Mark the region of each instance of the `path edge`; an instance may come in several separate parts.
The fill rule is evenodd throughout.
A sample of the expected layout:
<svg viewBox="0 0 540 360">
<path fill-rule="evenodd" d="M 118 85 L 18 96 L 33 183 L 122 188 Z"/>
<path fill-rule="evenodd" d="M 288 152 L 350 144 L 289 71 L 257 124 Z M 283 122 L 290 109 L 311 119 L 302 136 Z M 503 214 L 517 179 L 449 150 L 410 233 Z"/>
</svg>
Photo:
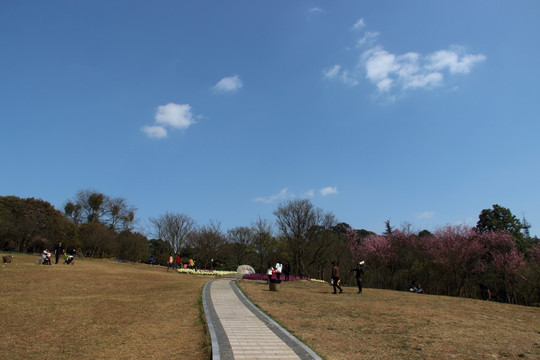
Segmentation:
<svg viewBox="0 0 540 360">
<path fill-rule="evenodd" d="M 297 353 L 301 359 L 307 359 L 305 355 L 314 360 L 321 360 L 323 359 L 310 348 L 308 346 L 293 335 L 262 311 L 249 300 L 238 286 L 235 281 L 230 281 L 230 285 L 238 297 L 250 311 L 265 323 L 270 323 L 275 329 L 269 326 L 270 329 Z M 308 354 L 301 354 L 296 350 L 300 350 Z"/>
</svg>

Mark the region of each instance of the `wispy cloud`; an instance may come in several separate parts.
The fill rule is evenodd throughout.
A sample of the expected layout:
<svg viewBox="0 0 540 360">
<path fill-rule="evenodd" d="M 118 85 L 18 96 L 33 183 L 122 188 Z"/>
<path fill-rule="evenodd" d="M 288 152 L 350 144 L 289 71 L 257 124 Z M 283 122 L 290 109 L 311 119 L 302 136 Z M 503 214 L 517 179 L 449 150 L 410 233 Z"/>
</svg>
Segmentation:
<svg viewBox="0 0 540 360">
<path fill-rule="evenodd" d="M 311 14 L 320 14 L 324 13 L 324 10 L 322 8 L 316 7 L 312 7 L 314 8 L 311 8 L 307 11 Z"/>
<path fill-rule="evenodd" d="M 159 139 L 167 137 L 168 134 L 167 127 L 177 129 L 184 130 L 188 128 L 196 122 L 194 118 L 189 104 L 180 104 L 170 103 L 166 105 L 158 106 L 155 118 L 155 125 L 145 126 L 141 129 L 148 137 Z"/>
<path fill-rule="evenodd" d="M 341 70 L 341 66 L 339 65 L 335 65 L 330 68 L 323 71 L 323 74 L 325 78 L 329 79 L 333 79 L 339 76 Z"/>
<path fill-rule="evenodd" d="M 256 202 L 272 203 L 278 200 L 284 199 L 290 196 L 289 191 L 288 193 L 288 188 L 283 188 L 278 194 L 272 195 L 268 197 L 258 197 L 253 200 Z"/>
<path fill-rule="evenodd" d="M 314 191 L 315 190 L 311 189 L 307 191 L 301 195 L 301 197 L 308 198 L 313 198 L 314 196 Z"/>
<path fill-rule="evenodd" d="M 322 188 L 320 191 L 320 193 L 322 196 L 326 196 L 336 194 L 338 193 L 337 187 L 333 187 L 329 186 L 329 187 Z"/>
<path fill-rule="evenodd" d="M 426 211 L 421 213 L 416 216 L 417 219 L 431 219 L 435 217 L 435 212 L 431 211 Z"/>
<path fill-rule="evenodd" d="M 366 26 L 365 22 L 363 18 L 361 18 L 352 26 L 352 30 L 360 30 Z"/>
<path fill-rule="evenodd" d="M 345 84 L 352 86 L 358 85 L 358 81 L 355 77 L 350 74 L 348 70 L 342 70 L 340 65 L 335 65 L 329 69 L 323 70 L 323 74 L 324 78 L 329 79 L 338 79 L 344 83 Z"/>
<path fill-rule="evenodd" d="M 357 42 L 356 46 L 361 48 L 366 46 L 370 46 L 374 45 L 379 35 L 379 32 L 376 32 L 366 31 L 363 35 Z"/>
<path fill-rule="evenodd" d="M 143 126 L 142 131 L 146 133 L 148 137 L 158 139 L 167 137 L 167 131 L 164 127 L 160 126 Z"/>
<path fill-rule="evenodd" d="M 440 50 L 428 55 L 426 68 L 430 70 L 434 70 L 438 71 L 447 69 L 451 74 L 466 74 L 470 72 L 472 68 L 476 63 L 484 61 L 487 58 L 482 54 L 475 55 L 467 54 L 463 54 L 465 51 L 463 47 L 459 46 L 454 46 L 452 50 Z M 462 55 L 460 58 L 460 52 Z"/>
<path fill-rule="evenodd" d="M 235 92 L 241 88 L 243 87 L 243 83 L 238 75 L 233 75 L 233 76 L 222 78 L 213 88 L 216 92 L 223 93 L 230 93 Z"/>
<path fill-rule="evenodd" d="M 376 87 L 378 94 L 382 95 L 393 96 L 397 93 L 402 93 L 415 89 L 432 89 L 444 85 L 446 78 L 458 74 L 469 74 L 477 64 L 486 60 L 486 56 L 482 54 L 469 54 L 464 47 L 457 45 L 451 46 L 447 49 L 438 50 L 424 55 L 413 51 L 402 54 L 396 54 L 385 49 L 378 41 L 379 33 L 365 30 L 366 25 L 364 19 L 360 19 L 353 25 L 352 29 L 362 31 L 361 38 L 357 41 L 356 46 L 360 53 L 359 61 L 349 69 L 337 63 L 323 71 L 323 77 L 328 80 L 336 80 L 350 86 L 356 86 L 365 78 Z"/>
<path fill-rule="evenodd" d="M 287 188 L 284 188 L 276 194 L 268 196 L 261 196 L 252 200 L 258 202 L 269 203 L 273 203 L 280 200 L 295 198 L 299 197 L 302 198 L 315 198 L 315 189 L 310 189 L 298 195 L 292 192 Z M 337 187 L 326 187 L 319 190 L 319 194 L 322 196 L 326 196 L 338 193 Z"/>
</svg>

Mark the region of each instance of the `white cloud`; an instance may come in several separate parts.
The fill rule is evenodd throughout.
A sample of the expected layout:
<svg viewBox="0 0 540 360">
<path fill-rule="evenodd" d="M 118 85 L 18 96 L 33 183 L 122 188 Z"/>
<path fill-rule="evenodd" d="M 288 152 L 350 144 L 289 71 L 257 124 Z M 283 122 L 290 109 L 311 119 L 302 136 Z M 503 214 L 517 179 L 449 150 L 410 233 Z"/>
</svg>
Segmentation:
<svg viewBox="0 0 540 360">
<path fill-rule="evenodd" d="M 364 36 L 357 41 L 357 47 L 362 47 L 368 45 L 368 46 L 373 44 L 376 40 L 379 35 L 379 32 L 374 32 L 368 31 L 366 32 L 365 32 Z"/>
<path fill-rule="evenodd" d="M 256 202 L 272 203 L 278 200 L 283 199 L 289 196 L 290 196 L 288 192 L 288 188 L 284 188 L 277 194 L 273 195 L 269 197 L 258 197 L 253 200 Z"/>
<path fill-rule="evenodd" d="M 393 86 L 394 80 L 389 76 L 393 73 L 399 71 L 399 66 L 396 61 L 396 56 L 380 48 L 375 48 L 364 54 L 368 57 L 365 62 L 366 77 L 374 83 L 380 92 L 388 91 Z"/>
<path fill-rule="evenodd" d="M 476 63 L 484 61 L 486 57 L 482 54 L 476 55 L 466 54 L 460 57 L 458 52 L 450 50 L 439 50 L 427 56 L 429 62 L 426 68 L 437 70 L 443 70 L 448 69 L 453 74 L 459 73 L 466 74 L 470 72 L 472 68 Z M 462 48 L 458 48 L 459 51 Z"/>
<path fill-rule="evenodd" d="M 365 27 L 365 22 L 363 18 L 361 18 L 353 25 L 352 30 L 359 30 Z"/>
<path fill-rule="evenodd" d="M 154 138 L 158 139 L 167 137 L 167 131 L 164 127 L 160 126 L 143 126 L 142 131 L 146 133 L 150 138 Z"/>
<path fill-rule="evenodd" d="M 337 187 L 333 187 L 329 186 L 331 187 L 326 187 L 321 189 L 320 192 L 321 195 L 324 196 L 335 194 L 339 193 L 338 192 Z"/>
<path fill-rule="evenodd" d="M 213 87 L 217 92 L 228 93 L 234 92 L 238 90 L 243 87 L 243 83 L 238 75 L 233 75 L 235 76 L 226 77 L 222 79 Z"/>
<path fill-rule="evenodd" d="M 155 118 L 155 124 L 150 126 L 144 126 L 141 130 L 149 136 L 149 137 L 158 139 L 167 137 L 168 132 L 166 127 L 184 130 L 186 129 L 196 122 L 191 111 L 191 106 L 188 104 L 180 104 L 171 103 L 162 106 L 158 106 Z"/>
<path fill-rule="evenodd" d="M 444 81 L 444 75 L 443 71 L 447 70 L 450 75 L 460 73 L 464 74 L 470 72 L 475 63 L 485 60 L 485 55 L 464 55 L 460 57 L 455 51 L 441 50 L 426 56 L 417 53 L 411 52 L 401 55 L 396 55 L 384 50 L 380 45 L 364 52 L 362 58 L 366 73 L 366 78 L 372 82 L 377 88 L 380 93 L 388 93 L 394 88 L 400 91 L 417 88 L 423 88 L 428 89 L 437 87 L 443 85 Z"/>
<path fill-rule="evenodd" d="M 194 123 L 195 121 L 191 112 L 191 106 L 188 104 L 178 104 L 170 103 L 163 106 L 159 106 L 157 112 L 155 116 L 156 123 L 169 126 L 175 128 L 182 129 L 186 129 Z"/>
<path fill-rule="evenodd" d="M 435 217 L 435 212 L 431 211 L 426 211 L 417 215 L 417 219 L 430 219 Z"/>
<path fill-rule="evenodd" d="M 297 196 L 296 194 L 290 192 L 288 188 L 283 188 L 279 193 L 266 197 L 258 197 L 252 200 L 256 202 L 273 203 L 279 200 L 294 198 L 300 197 L 301 198 L 315 198 L 315 190 L 310 189 L 301 194 Z M 338 193 L 337 187 L 326 187 L 319 190 L 319 193 L 323 196 L 333 195 Z"/>
<path fill-rule="evenodd" d="M 475 65 L 485 60 L 486 56 L 482 54 L 468 54 L 463 47 L 453 46 L 445 50 L 439 50 L 425 55 L 414 52 L 409 52 L 402 54 L 395 54 L 385 49 L 381 44 L 377 44 L 378 32 L 364 31 L 366 26 L 364 20 L 360 19 L 353 25 L 352 29 L 363 31 L 361 37 L 357 43 L 357 48 L 362 48 L 359 60 L 350 70 L 340 65 L 336 65 L 322 72 L 325 79 L 334 80 L 336 79 L 347 85 L 356 86 L 365 78 L 375 86 L 379 94 L 383 94 L 390 99 L 395 99 L 397 94 L 416 89 L 432 89 L 444 85 L 445 78 L 458 74 L 469 74 Z"/>
</svg>

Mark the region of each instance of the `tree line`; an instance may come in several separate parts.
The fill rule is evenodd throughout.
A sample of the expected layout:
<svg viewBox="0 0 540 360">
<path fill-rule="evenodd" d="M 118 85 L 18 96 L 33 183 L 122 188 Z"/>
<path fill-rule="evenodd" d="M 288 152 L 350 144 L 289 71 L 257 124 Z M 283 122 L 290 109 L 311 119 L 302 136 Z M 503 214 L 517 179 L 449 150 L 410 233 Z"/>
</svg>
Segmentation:
<svg viewBox="0 0 540 360">
<path fill-rule="evenodd" d="M 113 198 L 94 190 L 80 190 L 64 204 L 63 211 L 59 211 L 46 201 L 32 198 L 24 199 L 13 196 L 0 196 L 0 249 L 4 251 L 39 252 L 62 240 L 67 249 L 74 248 L 82 256 L 147 262 L 151 254 L 160 264 L 165 265 L 170 255 L 179 255 L 186 261 L 191 257 L 199 268 L 227 270 L 235 270 L 239 265 L 248 264 L 263 274 L 268 263 L 290 262 L 294 275 L 326 280 L 330 279 L 330 263 L 335 260 L 344 274 L 360 260 L 366 260 L 365 286 L 401 290 L 406 290 L 412 281 L 420 282 L 428 293 L 470 297 L 479 297 L 478 283 L 486 283 L 493 290 L 493 298 L 501 301 L 524 304 L 540 304 L 540 253 L 538 239 L 530 237 L 519 220 L 508 209 L 495 205 L 490 209 L 482 210 L 476 227 L 447 226 L 432 233 L 426 230 L 414 234 L 407 225 L 395 230 L 387 220 L 385 231 L 380 235 L 364 229 L 352 229 L 348 224 L 338 221 L 332 213 L 326 212 L 304 199 L 294 199 L 280 204 L 274 212 L 275 222 L 260 218 L 249 225 L 222 230 L 219 222 L 215 221 L 200 225 L 186 214 L 167 212 L 149 220 L 150 228 L 145 234 L 134 230 L 138 221 L 135 208 L 122 198 Z M 352 285 L 355 279 L 345 275 L 343 281 Z"/>
</svg>

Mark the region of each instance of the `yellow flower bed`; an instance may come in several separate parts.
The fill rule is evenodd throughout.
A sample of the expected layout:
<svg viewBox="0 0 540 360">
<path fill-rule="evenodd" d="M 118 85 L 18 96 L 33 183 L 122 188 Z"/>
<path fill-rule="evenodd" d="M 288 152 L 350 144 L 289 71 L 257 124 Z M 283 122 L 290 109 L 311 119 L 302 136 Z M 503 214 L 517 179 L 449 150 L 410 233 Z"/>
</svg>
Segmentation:
<svg viewBox="0 0 540 360">
<path fill-rule="evenodd" d="M 180 273 L 187 274 L 200 275 L 221 276 L 231 274 L 235 274 L 238 272 L 234 271 L 227 271 L 211 270 L 197 269 L 199 270 L 191 269 L 178 269 L 176 270 Z"/>
</svg>

